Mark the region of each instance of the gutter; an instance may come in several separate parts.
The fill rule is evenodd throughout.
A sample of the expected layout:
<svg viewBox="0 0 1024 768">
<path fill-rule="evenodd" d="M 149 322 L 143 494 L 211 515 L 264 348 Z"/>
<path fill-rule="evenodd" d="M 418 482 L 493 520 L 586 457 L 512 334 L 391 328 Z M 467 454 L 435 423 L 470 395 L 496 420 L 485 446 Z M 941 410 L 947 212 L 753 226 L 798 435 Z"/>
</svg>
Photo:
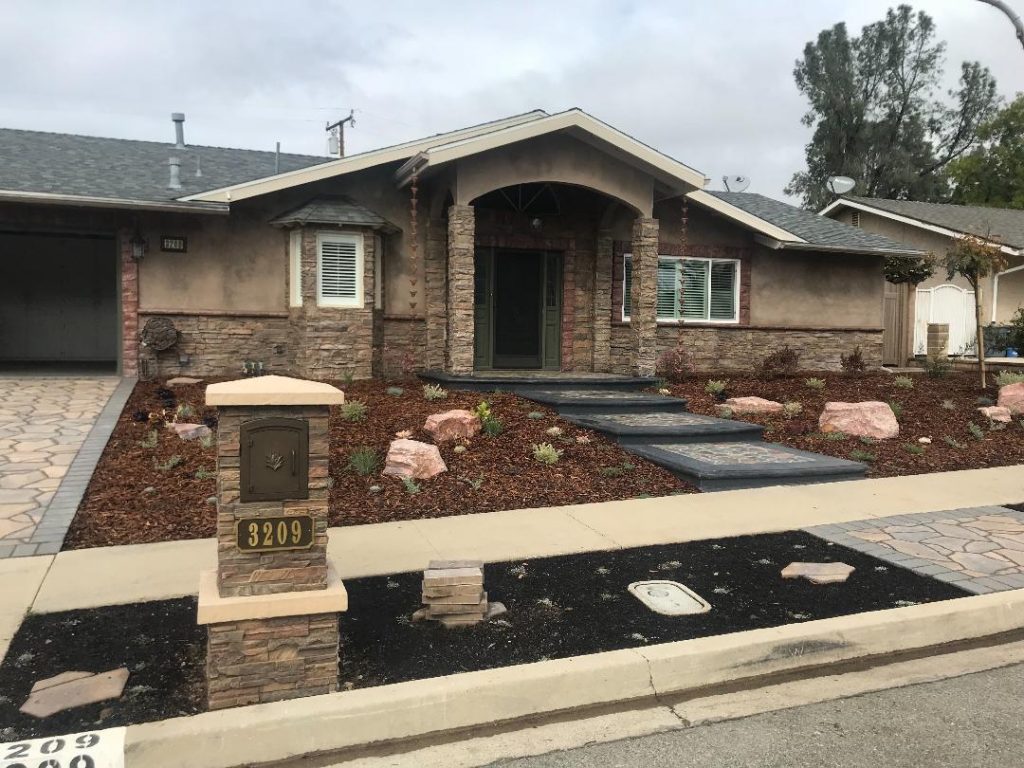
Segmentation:
<svg viewBox="0 0 1024 768">
<path fill-rule="evenodd" d="M 423 151 L 411 157 L 395 171 L 394 177 L 398 186 L 403 187 L 410 181 L 413 175 L 421 173 L 425 168 L 429 166 L 429 159 L 427 151 Z"/>
<path fill-rule="evenodd" d="M 0 190 L 0 202 L 28 203 L 121 209 L 146 210 L 173 212 L 215 214 L 228 214 L 230 205 L 224 203 L 216 203 L 198 202 L 186 203 L 175 201 L 156 201 L 71 195 L 52 193 Z"/>
<path fill-rule="evenodd" d="M 907 257 L 925 255 L 925 251 L 913 249 L 901 250 L 893 250 L 865 247 L 855 247 L 831 245 L 825 245 L 803 242 L 785 242 L 762 236 L 754 236 L 757 242 L 773 250 L 787 250 L 814 251 L 832 253 L 843 253 L 869 255 Z"/>
</svg>

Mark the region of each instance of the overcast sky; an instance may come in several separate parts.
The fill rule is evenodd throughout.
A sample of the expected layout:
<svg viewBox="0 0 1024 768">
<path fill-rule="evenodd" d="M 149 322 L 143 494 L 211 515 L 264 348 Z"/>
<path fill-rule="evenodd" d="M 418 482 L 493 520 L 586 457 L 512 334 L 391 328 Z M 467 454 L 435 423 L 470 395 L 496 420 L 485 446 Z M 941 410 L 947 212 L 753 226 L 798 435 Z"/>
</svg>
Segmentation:
<svg viewBox="0 0 1024 768">
<path fill-rule="evenodd" d="M 183 0 L 77 1 L 0 0 L 0 126 L 152 140 L 171 140 L 170 111 L 185 111 L 188 143 L 268 149 L 281 140 L 283 151 L 324 154 L 324 123 L 356 111 L 357 126 L 346 135 L 349 154 L 538 108 L 554 111 L 577 106 L 707 174 L 719 189 L 722 174 L 744 173 L 752 178 L 751 190 L 778 197 L 791 174 L 801 168 L 809 131 L 799 124 L 805 106 L 792 81 L 794 61 L 820 30 L 844 19 L 854 34 L 894 4 L 872 0 L 686 0 L 615 2 L 494 0 L 417 2 L 296 0 Z M 978 59 L 992 70 L 1005 97 L 1024 89 L 1024 54 L 1007 20 L 995 9 L 974 0 L 930 0 L 913 4 L 930 12 L 948 46 L 946 70 L 952 84 L 963 59 Z M 1010 1 L 1024 14 L 1024 0 Z"/>
</svg>

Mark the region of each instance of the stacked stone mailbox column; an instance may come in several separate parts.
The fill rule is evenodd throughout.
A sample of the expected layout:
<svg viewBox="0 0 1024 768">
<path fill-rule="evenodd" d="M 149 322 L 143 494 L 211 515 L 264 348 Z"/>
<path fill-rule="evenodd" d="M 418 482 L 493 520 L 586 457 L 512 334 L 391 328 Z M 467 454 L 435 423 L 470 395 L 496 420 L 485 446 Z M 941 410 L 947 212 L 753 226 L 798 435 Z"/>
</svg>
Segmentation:
<svg viewBox="0 0 1024 768">
<path fill-rule="evenodd" d="M 278 376 L 267 376 L 207 386 L 206 403 L 218 407 L 217 472 L 217 569 L 201 575 L 198 622 L 208 626 L 207 686 L 210 710 L 333 692 L 339 687 L 339 614 L 347 608 L 346 589 L 327 561 L 329 406 L 343 402 L 343 392 L 326 384 Z"/>
</svg>

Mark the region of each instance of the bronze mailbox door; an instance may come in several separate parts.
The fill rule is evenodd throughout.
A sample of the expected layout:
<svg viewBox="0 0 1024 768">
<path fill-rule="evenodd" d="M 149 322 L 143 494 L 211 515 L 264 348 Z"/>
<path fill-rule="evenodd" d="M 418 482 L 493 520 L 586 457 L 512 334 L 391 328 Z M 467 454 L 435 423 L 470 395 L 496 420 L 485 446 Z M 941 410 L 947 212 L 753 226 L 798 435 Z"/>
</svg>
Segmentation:
<svg viewBox="0 0 1024 768">
<path fill-rule="evenodd" d="M 278 418 L 265 418 L 242 423 L 240 431 L 240 502 L 269 501 L 308 498 L 308 422 L 300 419 Z"/>
</svg>

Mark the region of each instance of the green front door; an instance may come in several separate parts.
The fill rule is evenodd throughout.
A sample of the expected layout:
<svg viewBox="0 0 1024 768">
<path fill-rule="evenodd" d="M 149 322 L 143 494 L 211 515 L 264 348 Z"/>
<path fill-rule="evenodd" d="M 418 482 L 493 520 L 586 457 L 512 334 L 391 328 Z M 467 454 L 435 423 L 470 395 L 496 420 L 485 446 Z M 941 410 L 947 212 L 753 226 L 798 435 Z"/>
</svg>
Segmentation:
<svg viewBox="0 0 1024 768">
<path fill-rule="evenodd" d="M 561 254 L 539 251 L 479 249 L 476 256 L 474 317 L 475 321 L 475 368 L 480 369 L 558 369 L 560 364 L 562 269 Z"/>
</svg>

